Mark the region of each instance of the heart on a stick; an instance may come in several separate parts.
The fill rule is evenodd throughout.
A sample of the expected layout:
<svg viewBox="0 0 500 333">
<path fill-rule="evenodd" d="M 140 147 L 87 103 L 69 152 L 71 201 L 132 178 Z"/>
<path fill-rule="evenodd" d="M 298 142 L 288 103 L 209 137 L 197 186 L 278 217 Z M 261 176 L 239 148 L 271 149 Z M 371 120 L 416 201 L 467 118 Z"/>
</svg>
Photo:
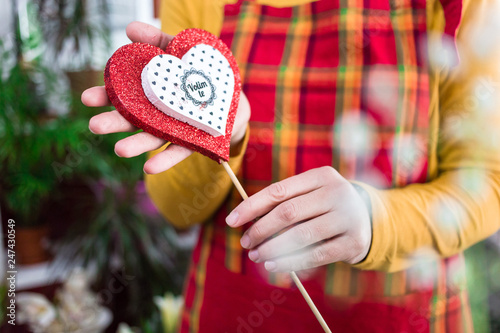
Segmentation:
<svg viewBox="0 0 500 333">
<path fill-rule="evenodd" d="M 105 71 L 105 80 L 106 90 L 112 103 L 125 118 L 137 127 L 156 136 L 199 152 L 219 162 L 228 160 L 231 134 L 241 89 L 240 77 L 236 62 L 230 51 L 224 43 L 212 34 L 200 29 L 188 29 L 178 34 L 168 45 L 165 51 L 149 44 L 137 43 L 126 45 L 117 50 L 108 62 Z"/>
</svg>

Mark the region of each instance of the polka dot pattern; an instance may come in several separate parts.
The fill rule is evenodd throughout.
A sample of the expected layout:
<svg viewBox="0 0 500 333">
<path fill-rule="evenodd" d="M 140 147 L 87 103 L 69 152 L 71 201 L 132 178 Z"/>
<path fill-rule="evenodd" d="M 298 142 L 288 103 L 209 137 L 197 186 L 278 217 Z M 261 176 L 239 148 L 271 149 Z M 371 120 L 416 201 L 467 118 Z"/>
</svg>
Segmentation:
<svg viewBox="0 0 500 333">
<path fill-rule="evenodd" d="M 234 73 L 226 58 L 214 47 L 204 44 L 198 44 L 185 53 L 182 59 L 166 54 L 162 54 L 155 57 L 144 67 L 142 74 L 142 84 L 146 97 L 160 110 L 170 116 L 200 129 L 215 137 L 225 135 L 227 119 L 231 105 L 231 99 L 226 97 L 234 94 Z"/>
</svg>

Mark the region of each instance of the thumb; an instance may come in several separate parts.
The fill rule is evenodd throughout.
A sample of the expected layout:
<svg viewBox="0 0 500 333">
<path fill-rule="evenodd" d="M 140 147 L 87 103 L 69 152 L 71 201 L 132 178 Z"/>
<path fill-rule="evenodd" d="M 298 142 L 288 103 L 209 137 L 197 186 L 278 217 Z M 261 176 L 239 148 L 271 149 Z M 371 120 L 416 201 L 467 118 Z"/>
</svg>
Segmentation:
<svg viewBox="0 0 500 333">
<path fill-rule="evenodd" d="M 136 42 L 147 43 L 158 47 L 162 49 L 165 49 L 167 45 L 174 37 L 166 34 L 159 29 L 155 27 L 145 23 L 135 21 L 129 24 L 126 29 L 126 33 L 129 38 L 132 42 Z"/>
</svg>

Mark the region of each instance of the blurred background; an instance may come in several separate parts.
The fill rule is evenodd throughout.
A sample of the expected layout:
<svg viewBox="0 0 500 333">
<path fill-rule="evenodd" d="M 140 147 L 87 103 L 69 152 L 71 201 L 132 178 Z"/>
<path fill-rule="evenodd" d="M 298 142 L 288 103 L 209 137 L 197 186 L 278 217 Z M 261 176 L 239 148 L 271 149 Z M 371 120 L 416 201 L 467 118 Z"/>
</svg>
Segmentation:
<svg viewBox="0 0 500 333">
<path fill-rule="evenodd" d="M 80 101 L 81 92 L 89 87 L 103 84 L 103 69 L 107 60 L 118 47 L 129 42 L 125 34 L 125 27 L 130 21 L 138 20 L 158 26 L 154 0 L 0 0 L 0 208 L 3 238 L 1 257 L 0 299 L 7 302 L 8 282 L 5 275 L 7 260 L 14 259 L 17 272 L 17 301 L 16 326 L 7 325 L 6 303 L 2 304 L 0 311 L 1 332 L 101 332 L 116 332 L 121 322 L 145 332 L 166 332 L 161 318 L 168 314 L 163 310 L 176 311 L 188 262 L 196 231 L 179 236 L 159 215 L 145 193 L 142 169 L 144 158 L 122 159 L 113 154 L 114 144 L 121 135 L 97 136 L 88 131 L 88 119 L 104 109 L 85 108 Z M 15 229 L 15 257 L 9 252 L 8 229 Z M 121 331 L 128 331 L 127 326 L 122 324 Z"/>
<path fill-rule="evenodd" d="M 128 159 L 118 158 L 113 152 L 115 142 L 124 135 L 95 136 L 88 131 L 88 121 L 91 116 L 104 110 L 85 108 L 80 101 L 81 92 L 91 86 L 103 84 L 102 72 L 107 60 L 119 46 L 128 43 L 124 28 L 129 22 L 137 20 L 160 26 L 154 14 L 158 8 L 157 0 L 0 0 L 0 212 L 2 223 L 0 254 L 0 299 L 4 302 L 0 308 L 1 332 L 174 332 L 179 308 L 182 304 L 180 296 L 191 250 L 196 239 L 196 229 L 180 235 L 163 220 L 147 197 L 142 179 L 143 157 Z M 475 327 L 477 332 L 500 332 L 500 239 L 491 238 L 467 250 L 468 278 Z M 8 297 L 9 283 L 7 271 L 17 270 L 16 293 L 17 299 L 16 326 L 9 325 Z M 15 229 L 15 249 L 9 239 L 11 229 Z"/>
</svg>

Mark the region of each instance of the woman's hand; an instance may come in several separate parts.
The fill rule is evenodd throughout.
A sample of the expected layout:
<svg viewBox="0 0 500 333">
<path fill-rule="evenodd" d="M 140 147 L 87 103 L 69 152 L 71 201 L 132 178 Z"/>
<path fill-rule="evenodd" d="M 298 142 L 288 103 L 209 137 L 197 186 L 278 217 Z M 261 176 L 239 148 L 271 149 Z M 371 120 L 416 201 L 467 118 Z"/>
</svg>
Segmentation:
<svg viewBox="0 0 500 333">
<path fill-rule="evenodd" d="M 161 147 L 167 142 L 146 132 L 142 132 L 130 136 L 117 142 L 115 146 L 115 152 L 118 156 L 125 157 L 133 157 Z M 89 124 L 89 129 L 96 134 L 106 134 L 120 132 L 136 132 L 138 129 L 130 123 L 116 111 L 112 111 L 99 114 L 91 118 Z M 170 145 L 165 150 L 151 158 L 144 164 L 144 172 L 151 174 L 163 172 L 191 155 L 192 151 L 186 148 L 176 145 Z M 138 22 L 133 22 L 127 26 L 126 32 L 132 42 L 137 42 L 148 43 L 164 49 L 173 37 L 152 26 Z M 244 137 L 250 114 L 250 107 L 245 95 L 242 92 L 236 116 L 231 139 L 231 146 L 233 147 L 239 144 Z M 98 107 L 111 105 L 104 87 L 101 86 L 88 89 L 84 92 L 81 98 L 84 105 L 91 107 Z"/>
<path fill-rule="evenodd" d="M 260 217 L 244 234 L 241 239 L 241 246 L 250 250 L 249 255 L 250 259 L 257 263 L 265 262 L 265 266 L 268 271 L 298 271 L 340 261 L 352 264 L 362 261 L 366 256 L 370 248 L 372 235 L 370 217 L 365 203 L 353 186 L 330 166 L 314 169 L 271 185 L 244 201 L 232 211 L 225 221 L 232 227 L 239 227 Z"/>
</svg>

